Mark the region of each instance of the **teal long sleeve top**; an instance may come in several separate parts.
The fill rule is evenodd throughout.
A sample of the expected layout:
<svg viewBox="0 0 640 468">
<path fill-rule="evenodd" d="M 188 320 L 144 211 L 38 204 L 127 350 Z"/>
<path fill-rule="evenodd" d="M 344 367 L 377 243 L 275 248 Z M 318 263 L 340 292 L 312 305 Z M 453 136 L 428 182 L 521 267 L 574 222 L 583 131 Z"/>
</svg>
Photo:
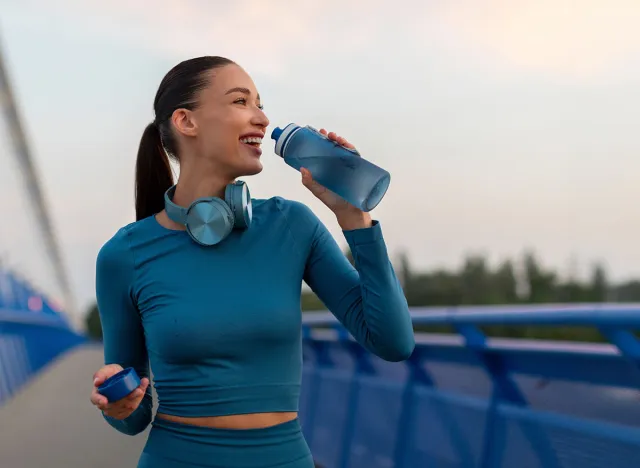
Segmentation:
<svg viewBox="0 0 640 468">
<path fill-rule="evenodd" d="M 324 225 L 305 204 L 278 197 L 254 200 L 252 225 L 246 230 L 235 230 L 219 245 L 204 247 L 193 242 L 185 231 L 166 229 L 152 216 L 122 227 L 100 248 L 96 264 L 96 293 L 103 334 L 105 364 L 115 363 L 125 367 L 133 367 L 141 377 L 148 377 L 153 368 L 153 384 L 158 397 L 158 412 L 171 415 L 195 417 L 298 410 L 302 370 L 301 289 L 303 280 L 358 342 L 369 351 L 387 361 L 400 361 L 409 358 L 415 346 L 413 328 L 405 296 L 389 259 L 379 222 L 375 220 L 370 228 L 342 231 L 354 258 L 355 268 L 347 259 Z M 144 430 L 152 420 L 152 397 L 150 387 L 138 408 L 127 419 L 119 420 L 104 415 L 109 424 L 122 433 L 134 435 Z"/>
</svg>

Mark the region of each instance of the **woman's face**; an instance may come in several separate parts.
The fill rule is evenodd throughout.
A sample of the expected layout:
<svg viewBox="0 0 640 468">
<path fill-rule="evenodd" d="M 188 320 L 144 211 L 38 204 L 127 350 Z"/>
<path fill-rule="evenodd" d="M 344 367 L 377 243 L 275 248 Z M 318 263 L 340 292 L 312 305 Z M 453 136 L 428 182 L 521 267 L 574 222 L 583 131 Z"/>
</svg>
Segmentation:
<svg viewBox="0 0 640 468">
<path fill-rule="evenodd" d="M 197 95 L 199 106 L 192 111 L 188 111 L 181 117 L 174 117 L 174 122 L 187 137 L 189 147 L 198 157 L 210 161 L 215 167 L 216 171 L 220 171 L 230 179 L 260 173 L 263 167 L 260 158 L 262 151 L 260 147 L 269 122 L 261 107 L 260 97 L 251 78 L 240 66 L 233 64 L 209 71 L 209 85 Z"/>
</svg>

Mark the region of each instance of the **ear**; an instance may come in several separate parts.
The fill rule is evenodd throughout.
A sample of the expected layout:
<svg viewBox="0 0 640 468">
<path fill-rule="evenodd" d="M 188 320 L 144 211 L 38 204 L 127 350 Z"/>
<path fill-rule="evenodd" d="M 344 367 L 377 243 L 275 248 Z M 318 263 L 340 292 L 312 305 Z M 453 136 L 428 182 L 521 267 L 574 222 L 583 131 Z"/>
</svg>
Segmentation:
<svg viewBox="0 0 640 468">
<path fill-rule="evenodd" d="M 187 109 L 176 109 L 172 116 L 172 121 L 175 129 L 180 133 L 186 136 L 196 136 L 198 129 L 197 123 L 192 112 Z"/>
</svg>

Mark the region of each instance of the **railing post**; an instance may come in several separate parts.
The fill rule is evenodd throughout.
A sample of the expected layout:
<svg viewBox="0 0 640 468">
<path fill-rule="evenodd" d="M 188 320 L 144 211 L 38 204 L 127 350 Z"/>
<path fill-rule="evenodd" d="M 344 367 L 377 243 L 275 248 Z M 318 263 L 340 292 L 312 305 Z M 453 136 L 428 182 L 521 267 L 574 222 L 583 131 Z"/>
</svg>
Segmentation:
<svg viewBox="0 0 640 468">
<path fill-rule="evenodd" d="M 420 386 L 436 390 L 436 382 L 424 365 L 428 357 L 423 348 L 416 348 L 406 363 L 409 371 L 402 395 L 402 405 L 396 433 L 396 446 L 394 452 L 394 468 L 403 468 L 407 463 L 407 452 L 413 448 L 409 442 L 410 438 L 409 431 L 413 428 L 417 415 L 416 409 L 417 391 Z M 453 416 L 448 411 L 446 406 L 436 404 L 433 408 L 442 425 L 449 429 L 449 434 L 462 462 L 462 466 L 472 466 L 473 458 L 470 445 L 466 439 L 460 432 L 458 425 Z M 430 434 L 422 434 L 426 439 Z"/>
<path fill-rule="evenodd" d="M 316 341 L 311 338 L 310 331 L 304 332 L 303 333 L 310 342 L 316 356 L 316 366 L 314 366 L 313 373 L 310 380 L 307 410 L 305 429 L 305 438 L 310 446 L 313 439 L 315 424 L 315 416 L 318 409 L 319 388 L 320 374 L 323 369 L 333 367 L 335 363 L 329 356 L 328 351 L 328 342 Z"/>
<path fill-rule="evenodd" d="M 498 434 L 494 433 L 498 416 L 498 408 L 501 401 L 520 406 L 528 406 L 526 399 L 517 385 L 508 374 L 500 357 L 487 352 L 485 335 L 476 326 L 467 324 L 457 324 L 456 328 L 463 337 L 468 347 L 473 350 L 481 362 L 483 367 L 490 377 L 494 387 L 489 413 L 487 416 L 481 468 L 489 468 L 501 457 L 501 453 L 495 451 L 494 439 Z M 545 435 L 539 431 L 524 424 L 521 429 L 529 438 L 533 445 L 533 440 L 538 440 L 544 445 L 543 449 L 536 451 L 540 462 L 545 468 L 560 468 L 555 451 Z"/>
<path fill-rule="evenodd" d="M 406 465 L 407 452 L 411 447 L 408 434 L 406 433 L 413 425 L 415 410 L 414 412 L 415 400 L 415 386 L 422 385 L 431 387 L 435 386 L 432 378 L 422 366 L 421 352 L 417 347 L 406 363 L 408 370 L 408 374 L 403 391 L 401 413 L 398 422 L 398 426 L 396 432 L 396 446 L 394 452 L 394 462 L 395 468 L 402 468 Z"/>
<path fill-rule="evenodd" d="M 342 468 L 348 468 L 354 434 L 355 423 L 358 407 L 358 396 L 360 388 L 360 377 L 363 375 L 374 375 L 376 372 L 374 367 L 371 363 L 368 352 L 358 343 L 351 341 L 346 341 L 346 345 L 350 348 L 350 352 L 355 356 L 356 364 L 352 380 L 349 388 L 347 417 L 345 423 L 344 437 L 339 466 Z"/>
<path fill-rule="evenodd" d="M 599 329 L 602 334 L 606 338 L 617 347 L 625 358 L 632 362 L 637 373 L 640 371 L 640 342 L 630 331 L 617 327 L 600 326 Z"/>
<path fill-rule="evenodd" d="M 630 332 L 624 329 L 617 327 L 612 327 L 602 326 L 598 328 L 602 334 L 613 344 L 618 347 L 622 354 L 627 358 L 631 360 L 636 364 L 640 363 L 640 341 Z"/>
</svg>

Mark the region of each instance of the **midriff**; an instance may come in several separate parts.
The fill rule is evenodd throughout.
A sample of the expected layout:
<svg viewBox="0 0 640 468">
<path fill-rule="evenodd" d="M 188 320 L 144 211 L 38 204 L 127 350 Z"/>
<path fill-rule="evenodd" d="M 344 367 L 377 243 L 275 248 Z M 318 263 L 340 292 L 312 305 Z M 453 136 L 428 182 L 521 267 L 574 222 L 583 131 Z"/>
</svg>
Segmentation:
<svg viewBox="0 0 640 468">
<path fill-rule="evenodd" d="M 227 429 L 252 429 L 269 427 L 288 422 L 298 417 L 297 412 L 274 412 L 272 413 L 256 413 L 232 415 L 205 417 L 184 417 L 159 413 L 156 416 L 160 418 L 179 423 L 207 427 Z"/>
</svg>

